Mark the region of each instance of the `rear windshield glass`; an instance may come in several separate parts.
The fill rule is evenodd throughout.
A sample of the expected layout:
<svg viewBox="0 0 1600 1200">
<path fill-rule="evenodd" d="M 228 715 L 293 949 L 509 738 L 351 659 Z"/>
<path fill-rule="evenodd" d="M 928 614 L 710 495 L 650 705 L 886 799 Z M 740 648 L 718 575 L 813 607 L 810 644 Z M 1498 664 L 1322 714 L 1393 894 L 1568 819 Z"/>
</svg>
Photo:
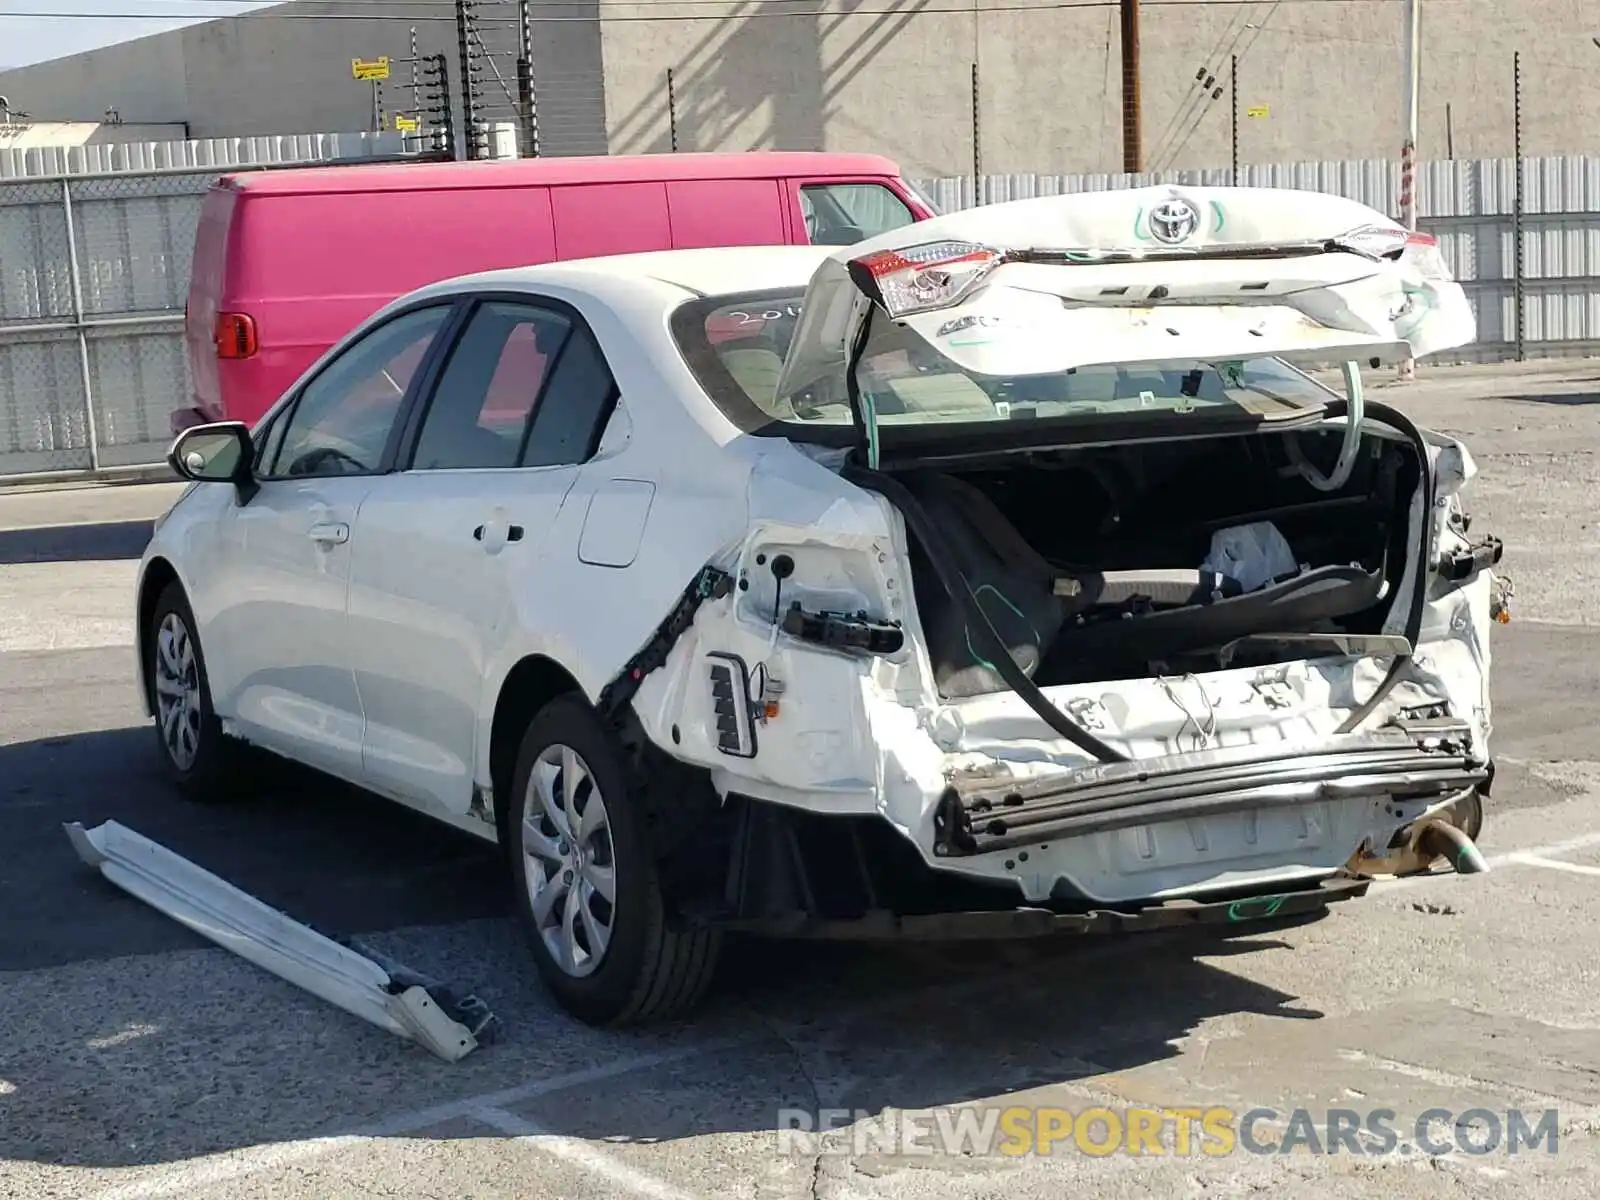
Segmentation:
<svg viewBox="0 0 1600 1200">
<path fill-rule="evenodd" d="M 1064 372 L 1021 376 L 981 376 L 958 365 L 914 333 L 878 314 L 856 374 L 863 401 L 870 404 L 888 437 L 896 427 L 966 425 L 1037 419 L 1055 424 L 1105 417 L 1130 418 L 1213 413 L 1221 416 L 1271 418 L 1319 408 L 1337 396 L 1285 362 L 1269 357 L 1231 361 L 1172 360 L 1084 367 Z M 834 442 L 824 431 L 853 424 L 843 374 L 825 379 L 794 400 L 776 400 L 777 380 L 800 314 L 803 291 L 715 298 L 686 305 L 675 316 L 674 329 L 681 351 L 712 400 L 743 430 Z"/>
</svg>

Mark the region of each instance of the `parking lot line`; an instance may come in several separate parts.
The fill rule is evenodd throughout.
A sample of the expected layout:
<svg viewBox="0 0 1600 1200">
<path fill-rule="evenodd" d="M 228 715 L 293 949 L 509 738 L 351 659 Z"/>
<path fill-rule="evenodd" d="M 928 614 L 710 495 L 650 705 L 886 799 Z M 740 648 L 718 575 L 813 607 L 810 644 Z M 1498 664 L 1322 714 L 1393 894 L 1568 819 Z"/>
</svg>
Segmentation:
<svg viewBox="0 0 1600 1200">
<path fill-rule="evenodd" d="M 139 1179 L 95 1193 L 91 1200 L 156 1200 L 161 1197 L 180 1195 L 353 1148 L 373 1139 L 414 1135 L 440 1124 L 574 1088 L 706 1054 L 752 1046 L 774 1036 L 774 1022 L 766 1021 L 761 1028 L 740 1036 L 726 1037 L 660 1052 L 632 1056 L 590 1069 L 532 1080 L 516 1086 L 395 1115 L 360 1129 L 297 1141 L 242 1149 L 205 1159 L 167 1165 Z M 916 988 L 859 1005 L 843 1007 L 832 1014 L 837 1021 L 851 1021 L 927 997 L 957 999 L 969 993 L 988 995 L 1027 974 L 1024 966 L 923 988 Z M 1171 938 L 1167 932 L 1151 932 L 1134 939 L 1107 941 L 1085 946 L 1078 961 L 1083 964 L 1130 956 Z"/>
<path fill-rule="evenodd" d="M 1557 860 L 1532 853 L 1514 853 L 1509 856 L 1510 860 L 1520 865 L 1530 866 L 1590 876 L 1600 877 L 1600 867 Z"/>
<path fill-rule="evenodd" d="M 472 1111 L 473 1118 L 509 1137 L 600 1176 L 627 1193 L 651 1200 L 700 1200 L 693 1195 L 629 1166 L 584 1140 L 558 1134 L 505 1109 L 496 1107 L 485 1107 Z"/>
<path fill-rule="evenodd" d="M 404 1136 L 485 1110 L 525 1101 L 736 1046 L 751 1038 L 727 1038 L 656 1053 L 629 1056 L 601 1066 L 535 1080 L 517 1086 L 401 1114 L 350 1133 L 245 1149 L 210 1159 L 171 1165 L 152 1177 L 113 1187 L 95 1194 L 94 1200 L 144 1200 L 181 1194 L 331 1154 L 377 1138 Z"/>
</svg>

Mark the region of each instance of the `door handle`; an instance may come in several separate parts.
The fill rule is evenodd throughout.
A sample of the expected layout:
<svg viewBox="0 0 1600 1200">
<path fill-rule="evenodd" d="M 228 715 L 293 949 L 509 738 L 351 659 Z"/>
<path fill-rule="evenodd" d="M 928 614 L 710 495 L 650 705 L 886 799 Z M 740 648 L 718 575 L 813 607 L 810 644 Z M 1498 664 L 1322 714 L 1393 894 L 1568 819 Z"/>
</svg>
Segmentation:
<svg viewBox="0 0 1600 1200">
<path fill-rule="evenodd" d="M 313 540 L 325 545 L 345 544 L 349 539 L 349 524 L 338 522 L 315 524 L 308 532 L 308 536 Z"/>
<path fill-rule="evenodd" d="M 520 541 L 525 533 L 522 526 L 513 524 L 507 528 L 507 541 L 512 542 Z M 486 531 L 486 525 L 479 525 L 474 529 L 472 537 L 476 540 L 483 541 Z"/>
</svg>

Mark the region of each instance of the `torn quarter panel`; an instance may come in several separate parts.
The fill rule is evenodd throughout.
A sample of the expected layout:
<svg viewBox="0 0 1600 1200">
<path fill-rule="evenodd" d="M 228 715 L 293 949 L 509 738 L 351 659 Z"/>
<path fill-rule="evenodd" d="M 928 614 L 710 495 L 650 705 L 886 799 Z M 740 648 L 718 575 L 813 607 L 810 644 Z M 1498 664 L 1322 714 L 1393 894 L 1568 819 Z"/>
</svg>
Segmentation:
<svg viewBox="0 0 1600 1200">
<path fill-rule="evenodd" d="M 870 710 L 876 698 L 893 697 L 891 724 L 903 723 L 922 693 L 922 678 L 915 661 L 917 640 L 905 623 L 911 604 L 910 586 L 899 570 L 905 556 L 897 516 L 883 498 L 852 486 L 832 471 L 781 440 L 757 458 L 748 477 L 746 534 L 714 560 L 733 580 L 727 594 L 704 602 L 661 666 L 643 680 L 632 704 L 648 736 L 680 760 L 709 768 L 719 789 L 789 798 L 814 797 L 829 811 L 877 812 L 879 766 Z M 899 644 L 873 643 L 881 653 L 862 653 L 849 644 L 873 631 Z"/>
</svg>

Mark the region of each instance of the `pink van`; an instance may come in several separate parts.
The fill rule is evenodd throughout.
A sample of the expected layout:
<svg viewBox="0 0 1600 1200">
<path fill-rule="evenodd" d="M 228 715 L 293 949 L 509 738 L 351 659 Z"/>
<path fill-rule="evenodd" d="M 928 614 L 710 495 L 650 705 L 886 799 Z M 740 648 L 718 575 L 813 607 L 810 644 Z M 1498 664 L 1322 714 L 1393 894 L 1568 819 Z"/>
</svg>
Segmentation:
<svg viewBox="0 0 1600 1200">
<path fill-rule="evenodd" d="M 193 390 L 191 404 L 172 413 L 172 431 L 223 418 L 254 423 L 315 360 L 362 319 L 413 287 L 458 274 L 541 262 L 656 249 L 795 243 L 848 244 L 935 214 L 889 159 L 860 154 L 749 152 L 532 159 L 501 162 L 385 164 L 260 171 L 222 177 L 204 197 L 196 236 L 186 316 L 187 355 Z"/>
</svg>

